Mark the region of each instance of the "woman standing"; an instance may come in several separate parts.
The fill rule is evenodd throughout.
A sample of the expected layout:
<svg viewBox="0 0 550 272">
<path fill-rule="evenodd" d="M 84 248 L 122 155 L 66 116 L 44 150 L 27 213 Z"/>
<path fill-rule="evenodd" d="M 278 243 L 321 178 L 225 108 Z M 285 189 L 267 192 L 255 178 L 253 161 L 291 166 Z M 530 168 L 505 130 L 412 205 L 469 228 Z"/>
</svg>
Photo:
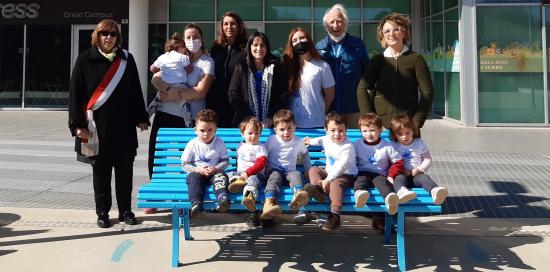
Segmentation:
<svg viewBox="0 0 550 272">
<path fill-rule="evenodd" d="M 207 97 L 207 108 L 213 109 L 218 115 L 218 127 L 230 127 L 234 114 L 233 110 L 229 104 L 228 92 L 229 86 L 235 66 L 241 62 L 243 53 L 247 40 L 247 35 L 246 28 L 242 19 L 237 13 L 229 11 L 224 13 L 221 20 L 219 37 L 214 43 L 210 51 L 210 56 L 214 59 L 215 65 L 215 80 L 212 88 Z"/>
<path fill-rule="evenodd" d="M 329 109 L 335 97 L 335 82 L 330 67 L 326 62 L 321 60 L 319 54 L 315 48 L 310 36 L 304 29 L 298 27 L 291 30 L 283 57 L 283 63 L 289 75 L 290 108 L 295 117 L 296 123 L 298 128 L 320 128 L 324 127 L 325 119 L 325 114 Z"/>
<path fill-rule="evenodd" d="M 71 134 L 75 136 L 75 150 L 79 161 L 91 162 L 93 171 L 93 182 L 97 219 L 97 225 L 102 228 L 107 228 L 111 226 L 108 213 L 111 207 L 111 174 L 114 166 L 116 196 L 119 213 L 118 219 L 132 225 L 138 224 L 135 216 L 131 211 L 131 199 L 133 172 L 133 164 L 138 144 L 136 126 L 143 130 L 148 128 L 148 115 L 146 111 L 137 69 L 133 56 L 119 47 L 122 41 L 117 23 L 113 20 L 102 20 L 96 27 L 92 35 L 92 47 L 78 56 L 72 73 L 69 90 L 69 126 Z M 95 138 L 99 143 L 99 152 L 88 157 L 83 154 L 82 143 Z M 97 131 L 97 135 L 93 135 L 93 131 Z"/>
<path fill-rule="evenodd" d="M 374 57 L 358 86 L 357 93 L 361 112 L 374 113 L 382 117 L 384 127 L 389 128 L 392 117 L 400 113 L 405 113 L 417 123 L 419 127 L 423 126 L 434 98 L 433 86 L 430 71 L 422 55 L 412 51 L 407 44 L 411 41 L 410 26 L 410 18 L 402 14 L 392 13 L 383 18 L 377 28 L 377 39 L 385 50 L 383 54 L 379 54 Z"/>
<path fill-rule="evenodd" d="M 251 115 L 257 117 L 261 122 L 264 127 L 272 127 L 273 124 L 272 119 L 274 113 L 281 109 L 288 107 L 288 79 L 282 65 L 280 64 L 278 60 L 271 52 L 269 40 L 265 34 L 261 32 L 255 32 L 248 40 L 246 47 L 245 56 L 242 62 L 238 65 L 235 68 L 229 88 L 229 102 L 235 113 L 231 126 L 236 128 L 244 118 Z"/>
</svg>

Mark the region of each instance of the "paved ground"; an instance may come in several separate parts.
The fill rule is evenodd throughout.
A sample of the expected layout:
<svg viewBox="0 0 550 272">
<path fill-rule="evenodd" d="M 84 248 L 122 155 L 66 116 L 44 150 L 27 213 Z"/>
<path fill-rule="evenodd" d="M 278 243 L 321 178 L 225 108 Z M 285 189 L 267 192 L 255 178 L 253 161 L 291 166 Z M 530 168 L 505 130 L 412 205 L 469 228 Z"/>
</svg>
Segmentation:
<svg viewBox="0 0 550 272">
<path fill-rule="evenodd" d="M 435 162 L 430 174 L 441 184 L 447 186 L 451 193 L 444 207 L 444 216 L 412 217 L 407 219 L 407 257 L 410 269 L 417 271 L 490 270 L 544 270 L 550 263 L 547 251 L 550 234 L 549 192 L 550 160 L 550 128 L 462 128 L 442 120 L 429 120 L 421 133 L 431 147 Z M 142 271 L 169 271 L 170 252 L 169 213 L 150 215 L 138 214 L 144 222 L 135 228 L 118 224 L 107 230 L 98 229 L 95 225 L 90 166 L 76 162 L 71 138 L 66 127 L 67 112 L 0 111 L 0 259 L 2 271 L 105 271 L 115 269 Z M 246 271 L 343 271 L 390 270 L 394 268 L 396 251 L 393 246 L 381 246 L 382 236 L 370 229 L 368 220 L 358 216 L 346 216 L 343 229 L 333 234 L 325 234 L 312 225 L 297 227 L 285 220 L 274 231 L 250 230 L 243 223 L 243 215 L 210 215 L 194 222 L 192 230 L 196 240 L 182 243 L 183 271 L 217 271 L 223 269 Z M 147 181 L 146 158 L 148 136 L 146 132 L 139 134 L 140 146 L 135 166 L 135 189 Z"/>
</svg>

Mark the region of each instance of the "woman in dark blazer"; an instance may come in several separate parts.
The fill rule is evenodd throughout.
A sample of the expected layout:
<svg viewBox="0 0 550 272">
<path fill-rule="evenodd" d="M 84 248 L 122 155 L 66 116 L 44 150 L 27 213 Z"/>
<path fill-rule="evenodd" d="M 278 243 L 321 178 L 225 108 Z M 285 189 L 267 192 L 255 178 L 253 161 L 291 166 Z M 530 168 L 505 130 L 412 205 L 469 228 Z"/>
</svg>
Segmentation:
<svg viewBox="0 0 550 272">
<path fill-rule="evenodd" d="M 137 69 L 133 56 L 119 47 L 121 43 L 121 36 L 116 22 L 112 20 L 102 20 L 96 27 L 92 35 L 92 47 L 78 56 L 72 73 L 69 90 L 69 128 L 71 133 L 75 138 L 75 148 L 78 160 L 91 163 L 93 170 L 93 182 L 97 219 L 97 225 L 103 229 L 111 226 L 108 213 L 111 207 L 111 174 L 114 166 L 117 202 L 119 213 L 119 220 L 132 225 L 138 224 L 135 216 L 131 211 L 131 200 L 133 169 L 133 164 L 138 144 L 136 126 L 145 131 L 148 126 L 148 115 L 146 111 Z M 99 140 L 99 151 L 97 155 L 88 158 L 82 154 L 81 145 L 82 141 L 88 139 L 90 135 L 86 111 L 88 103 L 96 89 L 113 63 L 117 62 L 119 58 L 127 63 L 125 69 L 121 75 L 120 80 L 112 92 L 100 107 L 93 110 L 93 119 L 97 128 L 97 136 Z"/>
<path fill-rule="evenodd" d="M 244 22 L 238 14 L 229 10 L 223 14 L 220 23 L 219 37 L 214 43 L 210 51 L 210 55 L 213 59 L 215 63 L 215 79 L 211 89 L 207 94 L 206 103 L 206 107 L 214 110 L 218 117 L 218 127 L 230 127 L 234 113 L 228 102 L 228 90 L 229 86 L 235 66 L 241 62 L 245 45 L 247 41 L 247 34 Z"/>
<path fill-rule="evenodd" d="M 426 119 L 434 97 L 433 85 L 429 68 L 421 54 L 412 51 L 408 45 L 411 39 L 410 26 L 410 17 L 401 14 L 393 13 L 383 18 L 377 28 L 377 39 L 386 51 L 373 57 L 363 78 L 358 85 L 357 94 L 361 112 L 374 112 L 382 118 L 384 127 L 389 128 L 391 118 L 400 113 L 405 113 L 417 123 L 420 128 Z"/>
<path fill-rule="evenodd" d="M 254 116 L 258 118 L 264 127 L 273 127 L 272 117 L 277 111 L 284 108 L 288 108 L 288 100 L 289 96 L 288 85 L 288 77 L 279 61 L 271 52 L 269 40 L 265 34 L 261 32 L 255 32 L 248 40 L 245 51 L 245 57 L 241 63 L 235 67 L 229 89 L 229 102 L 235 113 L 231 123 L 231 127 L 238 127 L 240 122 L 247 116 Z"/>
</svg>

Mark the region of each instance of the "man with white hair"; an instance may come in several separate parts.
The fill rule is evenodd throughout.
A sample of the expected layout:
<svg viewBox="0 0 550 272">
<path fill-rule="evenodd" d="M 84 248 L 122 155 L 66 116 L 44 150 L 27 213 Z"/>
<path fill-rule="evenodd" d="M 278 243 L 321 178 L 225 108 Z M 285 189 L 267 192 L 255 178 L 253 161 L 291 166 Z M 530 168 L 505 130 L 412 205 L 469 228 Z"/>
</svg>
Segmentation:
<svg viewBox="0 0 550 272">
<path fill-rule="evenodd" d="M 367 50 L 361 38 L 353 36 L 347 33 L 349 20 L 347 12 L 345 8 L 342 4 L 335 4 L 325 12 L 323 19 L 324 25 L 327 31 L 327 36 L 323 38 L 316 44 L 316 48 L 320 54 L 322 59 L 330 65 L 336 84 L 336 96 L 331 109 L 344 114 L 347 126 L 350 128 L 356 128 L 359 116 L 359 110 L 357 96 L 357 87 L 360 80 L 366 70 L 369 59 Z"/>
</svg>

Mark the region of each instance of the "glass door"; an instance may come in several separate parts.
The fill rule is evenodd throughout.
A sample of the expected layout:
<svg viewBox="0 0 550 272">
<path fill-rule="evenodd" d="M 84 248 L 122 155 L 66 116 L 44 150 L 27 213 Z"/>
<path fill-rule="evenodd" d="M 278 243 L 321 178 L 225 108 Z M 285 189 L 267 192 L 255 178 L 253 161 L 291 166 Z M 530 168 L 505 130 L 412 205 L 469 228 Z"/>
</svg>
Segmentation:
<svg viewBox="0 0 550 272">
<path fill-rule="evenodd" d="M 73 69 L 74 65 L 79 54 L 91 47 L 91 35 L 94 30 L 96 26 L 94 25 L 73 25 L 72 32 L 71 60 L 71 74 Z"/>
<path fill-rule="evenodd" d="M 0 25 L 0 107 L 5 108 L 22 108 L 22 94 L 23 70 L 24 26 L 20 25 Z"/>
</svg>

